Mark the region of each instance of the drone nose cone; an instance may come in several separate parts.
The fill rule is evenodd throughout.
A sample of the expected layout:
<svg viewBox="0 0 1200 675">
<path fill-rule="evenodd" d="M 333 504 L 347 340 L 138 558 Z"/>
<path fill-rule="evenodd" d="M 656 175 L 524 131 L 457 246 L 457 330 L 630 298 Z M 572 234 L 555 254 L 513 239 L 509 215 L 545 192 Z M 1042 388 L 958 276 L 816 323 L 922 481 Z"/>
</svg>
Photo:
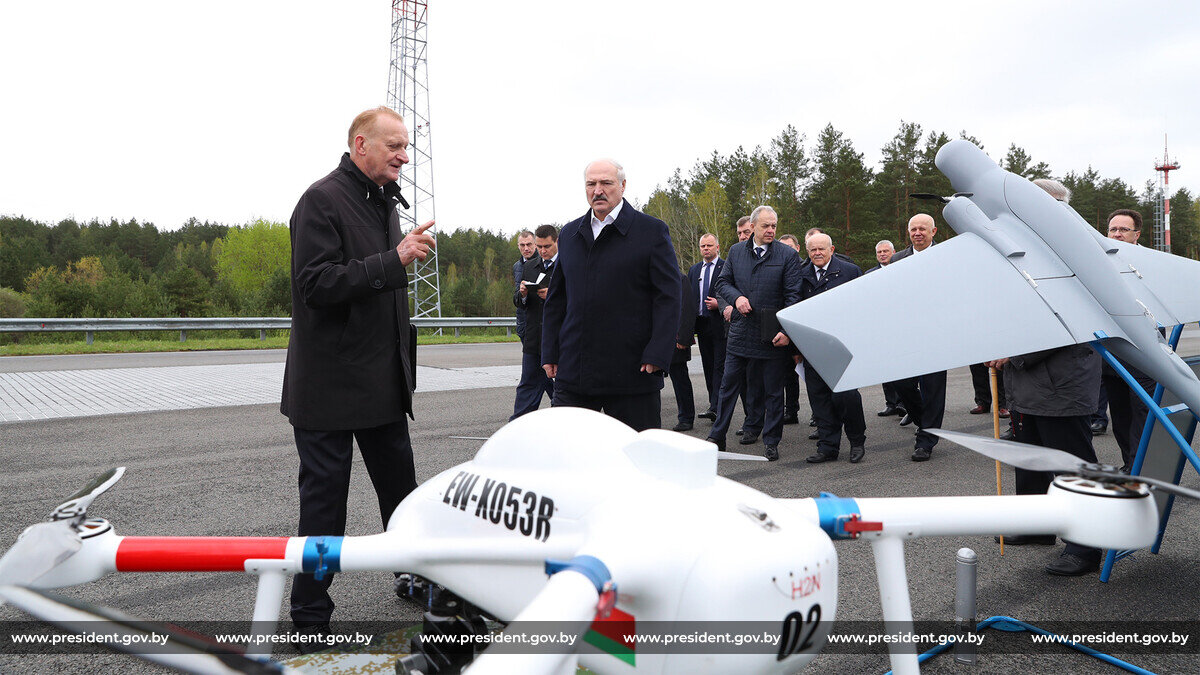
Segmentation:
<svg viewBox="0 0 1200 675">
<path fill-rule="evenodd" d="M 969 141 L 959 139 L 950 142 L 939 149 L 935 158 L 935 164 L 939 170 L 949 178 L 955 190 L 961 192 L 969 192 L 974 191 L 981 178 L 992 171 L 999 170 L 999 166 L 979 148 Z"/>
</svg>

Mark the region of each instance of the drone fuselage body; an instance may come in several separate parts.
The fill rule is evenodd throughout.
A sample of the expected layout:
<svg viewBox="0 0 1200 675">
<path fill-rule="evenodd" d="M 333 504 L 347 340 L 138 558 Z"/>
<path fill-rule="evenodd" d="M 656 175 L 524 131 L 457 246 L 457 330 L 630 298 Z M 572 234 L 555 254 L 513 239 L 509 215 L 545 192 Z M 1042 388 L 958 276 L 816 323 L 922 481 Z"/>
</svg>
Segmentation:
<svg viewBox="0 0 1200 675">
<path fill-rule="evenodd" d="M 1172 391 L 1193 410 L 1200 410 L 1200 380 L 1163 340 L 1157 320 L 1149 308 L 1150 298 L 1143 302 L 1135 295 L 1135 286 L 1122 278 L 1122 274 L 1137 274 L 1115 256 L 1123 245 L 1103 237 L 1072 209 L 1027 180 L 1001 169 L 976 146 L 960 139 L 943 146 L 936 158 L 937 167 L 948 177 L 956 190 L 970 196 L 955 196 L 944 209 L 944 216 L 957 233 L 973 233 L 987 241 L 1037 288 L 1038 280 L 1048 283 L 1074 275 L 1090 295 L 1073 299 L 1078 303 L 1095 302 L 1119 330 L 1106 330 L 1105 347 Z M 1065 302 L 1055 303 L 1059 296 L 1044 296 L 1078 343 L 1098 339 L 1092 331 L 1100 327 L 1072 320 Z M 1151 293 L 1142 287 L 1137 293 Z"/>
</svg>

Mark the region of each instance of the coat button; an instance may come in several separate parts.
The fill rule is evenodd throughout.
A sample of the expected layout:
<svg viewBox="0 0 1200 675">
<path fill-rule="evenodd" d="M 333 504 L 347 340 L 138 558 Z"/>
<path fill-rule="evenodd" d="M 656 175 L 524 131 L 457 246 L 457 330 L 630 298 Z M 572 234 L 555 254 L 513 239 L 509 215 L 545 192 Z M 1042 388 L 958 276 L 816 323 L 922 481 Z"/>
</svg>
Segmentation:
<svg viewBox="0 0 1200 675">
<path fill-rule="evenodd" d="M 379 288 L 383 286 L 383 281 L 378 279 L 377 279 L 372 282 L 372 286 L 376 288 Z"/>
</svg>

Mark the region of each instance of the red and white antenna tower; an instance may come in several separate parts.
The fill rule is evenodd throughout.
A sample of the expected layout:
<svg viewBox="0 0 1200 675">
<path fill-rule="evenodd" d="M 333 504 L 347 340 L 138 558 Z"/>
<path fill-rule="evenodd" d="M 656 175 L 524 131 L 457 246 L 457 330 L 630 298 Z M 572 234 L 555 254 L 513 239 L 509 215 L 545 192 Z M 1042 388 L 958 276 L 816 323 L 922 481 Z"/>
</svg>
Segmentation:
<svg viewBox="0 0 1200 675">
<path fill-rule="evenodd" d="M 1156 226 L 1154 238 L 1155 248 L 1161 251 L 1170 252 L 1171 241 L 1170 234 L 1170 207 L 1169 172 L 1180 168 L 1179 162 L 1170 161 L 1167 149 L 1167 138 L 1164 134 L 1164 154 L 1162 162 L 1155 162 L 1155 170 L 1161 173 L 1159 185 L 1159 202 L 1156 206 Z"/>
<path fill-rule="evenodd" d="M 427 60 L 427 2 L 423 0 L 392 0 L 391 53 L 387 105 L 404 117 L 410 135 L 409 162 L 402 170 L 399 183 L 402 189 L 413 188 L 412 209 L 400 211 L 402 230 L 407 232 L 417 225 L 435 219 L 432 164 L 430 111 Z M 441 317 L 437 248 L 429 253 L 424 261 L 415 261 L 409 285 L 410 296 L 414 305 L 412 317 Z M 436 234 L 436 226 L 428 232 Z"/>
</svg>

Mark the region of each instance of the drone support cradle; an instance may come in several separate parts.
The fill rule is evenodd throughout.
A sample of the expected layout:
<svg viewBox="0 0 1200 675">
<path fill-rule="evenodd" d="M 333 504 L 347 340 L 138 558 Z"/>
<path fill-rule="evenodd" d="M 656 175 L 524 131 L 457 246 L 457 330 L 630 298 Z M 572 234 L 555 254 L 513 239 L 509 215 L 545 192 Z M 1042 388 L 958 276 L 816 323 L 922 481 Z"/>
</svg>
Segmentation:
<svg viewBox="0 0 1200 675">
<path fill-rule="evenodd" d="M 1175 460 L 1173 470 L 1168 466 L 1146 475 L 1179 484 L 1185 463 L 1190 463 L 1196 471 L 1200 473 L 1200 459 L 1191 446 L 1197 426 L 1197 411 L 1189 411 L 1186 405 L 1180 403 L 1163 406 L 1164 389 L 1161 384 L 1156 385 L 1153 395 L 1149 394 L 1123 364 L 1103 346 L 1102 341 L 1109 336 L 1102 331 L 1095 331 L 1096 340 L 1090 344 L 1124 381 L 1149 409 L 1134 461 L 1130 470 L 1131 475 L 1141 475 L 1154 437 L 1158 453 L 1166 449 L 1157 447 L 1176 445 L 1180 453 Z M 1174 494 L 1159 494 L 1159 525 L 1156 539 L 1150 551 L 1158 554 L 1174 502 Z M 1107 582 L 1111 576 L 1112 568 L 1116 561 L 1132 555 L 1136 550 L 1110 550 L 1106 553 L 1100 576 L 1100 582 Z M 1182 323 L 1172 329 L 1168 342 L 1172 351 L 1177 347 L 1183 328 Z M 1171 417 L 1186 412 L 1192 413 L 1179 420 L 1187 427 L 1183 433 Z M 1195 370 L 1200 369 L 1200 362 L 1191 358 L 1186 362 Z M 1161 425 L 1166 438 L 1154 435 L 1155 425 Z M 1152 475 L 1159 472 L 1163 475 Z"/>
</svg>

